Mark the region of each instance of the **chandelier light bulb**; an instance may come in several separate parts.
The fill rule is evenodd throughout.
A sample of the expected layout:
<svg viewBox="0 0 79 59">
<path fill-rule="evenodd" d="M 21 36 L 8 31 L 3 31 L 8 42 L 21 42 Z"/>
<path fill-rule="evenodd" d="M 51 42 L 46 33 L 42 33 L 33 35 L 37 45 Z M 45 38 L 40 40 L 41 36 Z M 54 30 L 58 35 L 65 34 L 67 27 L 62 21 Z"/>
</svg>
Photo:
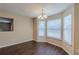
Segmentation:
<svg viewBox="0 0 79 59">
<path fill-rule="evenodd" d="M 45 15 L 44 11 L 43 13 L 44 9 L 42 9 L 42 11 L 41 15 L 38 16 L 38 19 L 47 19 L 47 15 Z"/>
<path fill-rule="evenodd" d="M 47 19 L 47 15 L 42 16 L 46 19 Z"/>
</svg>

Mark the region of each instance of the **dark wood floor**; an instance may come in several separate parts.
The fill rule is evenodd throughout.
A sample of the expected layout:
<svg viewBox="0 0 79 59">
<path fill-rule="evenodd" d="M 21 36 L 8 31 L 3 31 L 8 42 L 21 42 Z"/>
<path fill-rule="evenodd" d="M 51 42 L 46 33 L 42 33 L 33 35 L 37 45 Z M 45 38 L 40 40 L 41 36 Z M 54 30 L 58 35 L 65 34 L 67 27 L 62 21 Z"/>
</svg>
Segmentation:
<svg viewBox="0 0 79 59">
<path fill-rule="evenodd" d="M 54 45 L 48 44 L 50 43 L 38 42 L 39 43 L 32 41 L 24 43 L 11 46 L 3 48 L 0 48 L 0 55 L 67 55 L 67 53 L 62 49 Z"/>
</svg>

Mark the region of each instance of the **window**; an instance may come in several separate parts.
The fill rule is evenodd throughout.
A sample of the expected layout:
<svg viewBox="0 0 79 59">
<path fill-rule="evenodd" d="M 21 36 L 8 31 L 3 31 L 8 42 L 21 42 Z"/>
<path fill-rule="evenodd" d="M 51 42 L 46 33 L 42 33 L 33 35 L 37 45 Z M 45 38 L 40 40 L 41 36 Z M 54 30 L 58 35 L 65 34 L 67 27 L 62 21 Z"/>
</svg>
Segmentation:
<svg viewBox="0 0 79 59">
<path fill-rule="evenodd" d="M 45 36 L 45 21 L 44 20 L 40 20 L 38 23 L 38 36 Z"/>
<path fill-rule="evenodd" d="M 71 19 L 72 15 L 67 15 L 69 16 L 65 16 L 64 19 L 64 33 L 63 31 L 64 35 L 64 41 L 69 44 L 71 45 Z"/>
<path fill-rule="evenodd" d="M 61 19 L 59 18 L 60 19 L 48 20 L 47 25 L 47 37 L 57 38 L 60 39 L 61 37 Z"/>
</svg>

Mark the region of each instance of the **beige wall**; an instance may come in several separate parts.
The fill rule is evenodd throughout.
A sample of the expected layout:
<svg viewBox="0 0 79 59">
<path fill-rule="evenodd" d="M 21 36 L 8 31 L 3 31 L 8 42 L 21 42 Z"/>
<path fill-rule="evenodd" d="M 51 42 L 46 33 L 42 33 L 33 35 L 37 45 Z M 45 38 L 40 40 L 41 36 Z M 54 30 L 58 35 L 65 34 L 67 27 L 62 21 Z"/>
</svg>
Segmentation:
<svg viewBox="0 0 79 59">
<path fill-rule="evenodd" d="M 30 18 L 18 15 L 13 14 L 8 12 L 2 11 L 0 11 L 0 17 L 7 17 L 15 19 L 14 20 L 14 26 L 13 24 L 14 28 L 14 31 L 8 32 L 10 31 L 6 32 L 0 32 L 0 48 L 3 47 L 11 45 L 20 43 L 25 42 L 32 40 L 32 20 Z"/>
<path fill-rule="evenodd" d="M 34 41 L 37 40 L 37 22 L 36 18 L 33 18 L 33 39 Z"/>
<path fill-rule="evenodd" d="M 75 4 L 75 11 L 74 9 L 75 13 L 75 15 L 74 13 L 75 17 L 74 20 L 75 18 L 74 23 L 74 40 L 75 38 L 74 44 L 75 48 L 74 46 L 75 50 L 75 54 L 79 54 L 79 4 Z"/>
</svg>

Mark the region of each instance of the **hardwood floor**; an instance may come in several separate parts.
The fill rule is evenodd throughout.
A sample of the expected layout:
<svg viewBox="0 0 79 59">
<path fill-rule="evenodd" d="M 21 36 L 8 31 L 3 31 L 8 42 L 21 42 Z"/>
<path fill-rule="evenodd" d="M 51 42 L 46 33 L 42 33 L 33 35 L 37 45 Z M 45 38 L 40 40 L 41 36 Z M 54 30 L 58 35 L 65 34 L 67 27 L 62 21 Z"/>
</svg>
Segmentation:
<svg viewBox="0 0 79 59">
<path fill-rule="evenodd" d="M 48 43 L 40 42 L 28 41 L 30 42 L 27 42 L 15 45 L 7 47 L 1 48 L 0 49 L 0 55 L 68 55 L 64 50 L 59 47 L 56 46 Z"/>
</svg>

